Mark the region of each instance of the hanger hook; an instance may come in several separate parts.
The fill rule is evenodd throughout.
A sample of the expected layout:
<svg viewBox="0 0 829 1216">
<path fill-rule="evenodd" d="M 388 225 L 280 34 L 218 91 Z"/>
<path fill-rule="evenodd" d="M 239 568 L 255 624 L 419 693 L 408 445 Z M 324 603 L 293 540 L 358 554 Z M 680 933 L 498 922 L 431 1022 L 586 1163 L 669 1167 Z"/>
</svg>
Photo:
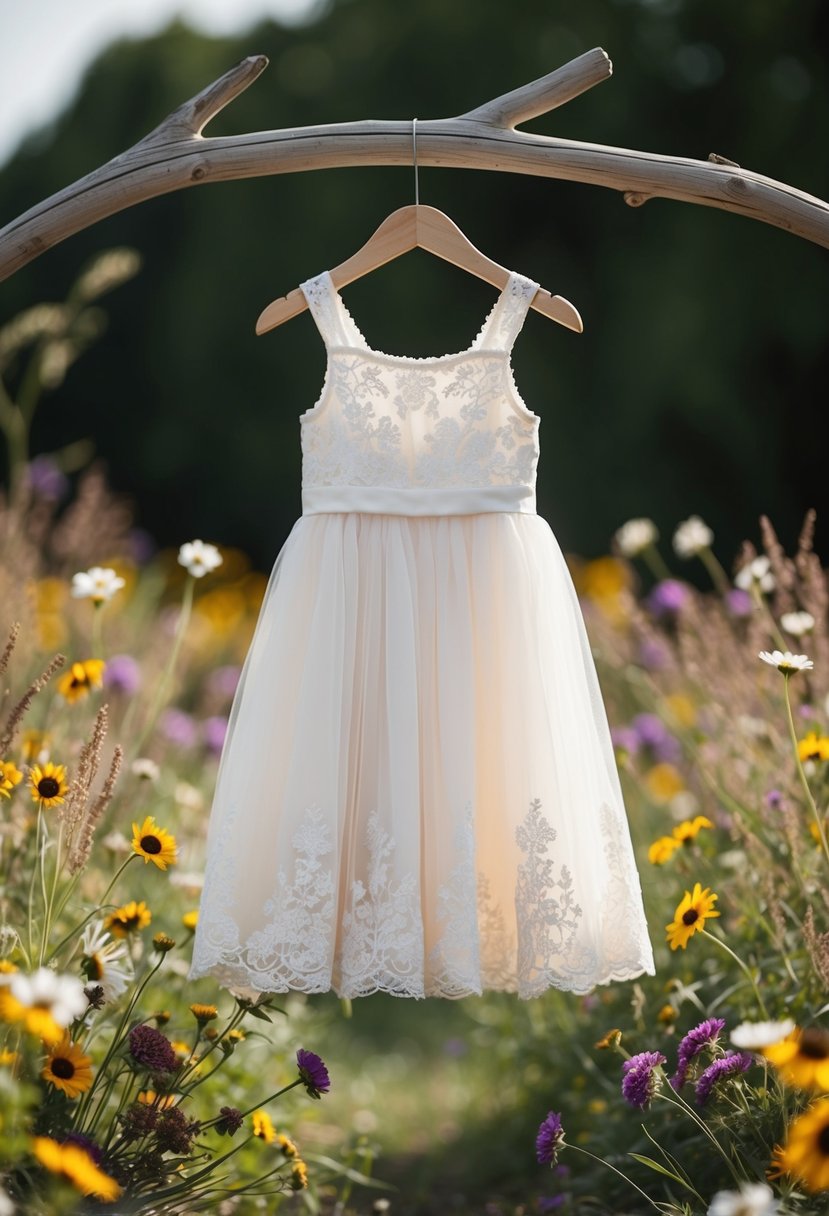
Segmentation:
<svg viewBox="0 0 829 1216">
<path fill-rule="evenodd" d="M 412 127 L 413 149 L 414 178 L 415 180 L 415 205 L 419 205 L 419 192 L 418 171 L 416 141 L 416 125 L 417 119 L 414 117 Z"/>
</svg>

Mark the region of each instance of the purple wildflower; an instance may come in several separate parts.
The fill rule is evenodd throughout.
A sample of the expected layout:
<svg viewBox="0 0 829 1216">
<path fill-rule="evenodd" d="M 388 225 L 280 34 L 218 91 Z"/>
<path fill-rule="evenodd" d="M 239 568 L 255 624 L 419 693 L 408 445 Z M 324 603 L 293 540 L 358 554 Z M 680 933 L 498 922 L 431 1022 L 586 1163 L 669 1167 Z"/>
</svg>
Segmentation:
<svg viewBox="0 0 829 1216">
<path fill-rule="evenodd" d="M 554 1211 L 560 1207 L 567 1201 L 568 1197 L 565 1193 L 560 1193 L 559 1195 L 551 1196 L 539 1196 L 537 1205 L 539 1213 L 546 1213 Z"/>
<path fill-rule="evenodd" d="M 728 610 L 734 617 L 744 617 L 750 615 L 753 607 L 753 603 L 751 595 L 745 590 L 738 588 L 733 588 L 726 593 L 725 599 Z"/>
<path fill-rule="evenodd" d="M 780 810 L 784 801 L 784 796 L 781 790 L 774 788 L 765 793 L 764 801 L 766 806 L 773 810 Z"/>
<path fill-rule="evenodd" d="M 149 531 L 139 527 L 133 527 L 127 535 L 127 540 L 130 550 L 130 556 L 139 565 L 144 565 L 153 557 L 157 550 L 157 544 Z"/>
<path fill-rule="evenodd" d="M 466 1042 L 462 1038 L 454 1037 L 445 1041 L 443 1047 L 443 1051 L 446 1055 L 454 1058 L 458 1058 L 466 1055 L 468 1050 Z"/>
<path fill-rule="evenodd" d="M 26 474 L 29 487 L 39 496 L 48 500 L 57 501 L 64 497 L 69 485 L 68 479 L 52 458 L 45 455 L 40 455 L 33 458 L 29 463 Z"/>
<path fill-rule="evenodd" d="M 227 731 L 228 721 L 224 716 L 214 715 L 204 720 L 202 724 L 202 735 L 205 745 L 209 751 L 215 755 L 221 754 Z"/>
<path fill-rule="evenodd" d="M 638 737 L 641 744 L 649 748 L 658 761 L 673 762 L 679 759 L 681 755 L 681 746 L 658 715 L 651 713 L 640 713 L 633 718 L 631 725 Z"/>
<path fill-rule="evenodd" d="M 197 738 L 197 728 L 194 719 L 184 711 L 173 707 L 168 707 L 161 716 L 160 725 L 163 734 L 170 742 L 186 748 L 193 746 Z"/>
<path fill-rule="evenodd" d="M 611 728 L 611 737 L 614 747 L 619 748 L 633 756 L 639 751 L 640 741 L 638 734 L 632 727 L 626 726 L 620 726 Z"/>
<path fill-rule="evenodd" d="M 675 579 L 665 579 L 656 584 L 651 590 L 647 598 L 648 607 L 657 617 L 679 612 L 687 602 L 689 595 L 689 590 L 685 583 Z"/>
<path fill-rule="evenodd" d="M 300 1078 L 311 1098 L 320 1098 L 323 1092 L 328 1092 L 330 1086 L 330 1079 L 326 1066 L 318 1055 L 304 1049 L 299 1049 L 296 1055 Z"/>
<path fill-rule="evenodd" d="M 813 706 L 807 703 L 802 703 L 798 708 L 797 712 L 800 717 L 806 719 L 811 719 L 815 717 L 815 711 Z"/>
<path fill-rule="evenodd" d="M 671 1086 L 678 1091 L 685 1082 L 691 1061 L 706 1047 L 714 1045 L 725 1027 L 725 1020 L 721 1018 L 710 1018 L 703 1021 L 689 1031 L 679 1043 L 677 1055 L 677 1071 L 670 1081 Z"/>
<path fill-rule="evenodd" d="M 224 665 L 213 670 L 207 678 L 207 686 L 210 693 L 223 698 L 231 698 L 234 694 L 242 671 L 237 665 Z"/>
<path fill-rule="evenodd" d="M 226 1134 L 231 1137 L 239 1128 L 243 1122 L 243 1117 L 238 1108 L 226 1106 L 220 1107 L 219 1117 L 215 1124 L 215 1130 L 220 1134 Z"/>
<path fill-rule="evenodd" d="M 128 695 L 134 695 L 138 690 L 141 684 L 141 672 L 139 664 L 135 658 L 128 654 L 119 654 L 111 657 L 106 666 L 103 678 L 104 686 L 124 693 Z"/>
<path fill-rule="evenodd" d="M 179 1070 L 180 1062 L 169 1040 L 159 1030 L 144 1024 L 138 1024 L 129 1033 L 129 1049 L 133 1059 L 153 1073 L 173 1072 Z"/>
<path fill-rule="evenodd" d="M 659 1079 L 655 1069 L 666 1062 L 666 1057 L 658 1051 L 640 1053 L 623 1062 L 622 1095 L 629 1105 L 641 1109 L 648 1106 L 657 1089 Z"/>
<path fill-rule="evenodd" d="M 540 1125 L 536 1139 L 536 1154 L 539 1164 L 555 1164 L 558 1153 L 563 1146 L 564 1131 L 560 1114 L 550 1111 Z"/>
<path fill-rule="evenodd" d="M 696 1101 L 700 1104 L 705 1104 L 715 1084 L 726 1077 L 746 1071 L 754 1062 L 754 1058 L 751 1053 L 729 1051 L 722 1057 L 712 1062 L 703 1072 L 696 1083 L 695 1092 Z"/>
</svg>

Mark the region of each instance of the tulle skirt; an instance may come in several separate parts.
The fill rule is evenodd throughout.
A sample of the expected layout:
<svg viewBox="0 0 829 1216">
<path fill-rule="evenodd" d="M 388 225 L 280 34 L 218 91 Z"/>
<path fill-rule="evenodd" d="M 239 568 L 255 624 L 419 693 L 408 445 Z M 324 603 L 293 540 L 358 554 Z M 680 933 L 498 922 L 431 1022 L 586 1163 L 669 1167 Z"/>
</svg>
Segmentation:
<svg viewBox="0 0 829 1216">
<path fill-rule="evenodd" d="M 639 880 L 601 693 L 578 600 L 560 548 L 546 520 L 535 514 L 492 512 L 472 515 L 412 516 L 351 513 L 311 514 L 299 518 L 276 559 L 232 707 L 208 828 L 205 877 L 189 979 L 207 975 L 242 996 L 297 990 L 355 997 L 379 991 L 410 997 L 458 997 L 496 989 L 532 998 L 551 986 L 578 992 L 654 970 Z"/>
</svg>

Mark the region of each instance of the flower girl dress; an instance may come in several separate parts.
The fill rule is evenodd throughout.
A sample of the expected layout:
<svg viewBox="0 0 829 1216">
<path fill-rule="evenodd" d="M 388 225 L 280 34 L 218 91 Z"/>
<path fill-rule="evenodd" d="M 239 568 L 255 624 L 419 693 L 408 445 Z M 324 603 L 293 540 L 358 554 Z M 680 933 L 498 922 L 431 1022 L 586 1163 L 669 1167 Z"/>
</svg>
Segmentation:
<svg viewBox="0 0 829 1216">
<path fill-rule="evenodd" d="M 210 815 L 204 883 L 189 979 L 207 975 L 240 996 L 297 990 L 357 997 L 380 991 L 407 997 L 460 997 L 495 989 L 533 998 L 551 987 L 579 992 L 655 971 L 640 886 L 603 700 L 577 595 L 558 543 L 534 501 L 540 418 L 524 406 L 513 381 L 509 353 L 539 284 L 513 272 L 472 345 L 460 352 L 427 359 L 386 354 L 368 347 L 326 271 L 301 285 L 327 348 L 327 375 L 318 403 L 301 415 L 302 513 L 277 556 L 232 707 Z"/>
</svg>

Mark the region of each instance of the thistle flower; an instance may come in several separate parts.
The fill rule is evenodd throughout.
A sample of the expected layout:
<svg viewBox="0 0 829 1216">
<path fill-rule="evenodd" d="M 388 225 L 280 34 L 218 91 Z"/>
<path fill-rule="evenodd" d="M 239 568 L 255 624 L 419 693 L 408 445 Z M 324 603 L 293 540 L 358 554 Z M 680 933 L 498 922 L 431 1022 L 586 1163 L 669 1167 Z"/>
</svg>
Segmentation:
<svg viewBox="0 0 829 1216">
<path fill-rule="evenodd" d="M 768 664 L 775 667 L 785 676 L 789 676 L 797 672 L 812 669 L 815 664 L 805 655 L 796 655 L 789 651 L 782 652 L 778 650 L 770 652 L 759 652 L 758 657 Z"/>
<path fill-rule="evenodd" d="M 312 1052 L 304 1049 L 298 1049 L 296 1056 L 300 1078 L 310 1096 L 317 1099 L 330 1089 L 330 1080 L 327 1068 L 319 1056 Z"/>
<path fill-rule="evenodd" d="M 647 606 L 654 615 L 659 617 L 670 616 L 679 612 L 687 603 L 690 597 L 689 587 L 678 579 L 664 579 L 654 585 L 647 597 Z"/>
<path fill-rule="evenodd" d="M 130 1053 L 135 1061 L 150 1072 L 161 1073 L 176 1072 L 180 1066 L 179 1060 L 169 1040 L 158 1030 L 145 1024 L 138 1024 L 131 1029 L 128 1036 Z"/>
<path fill-rule="evenodd" d="M 729 1051 L 722 1057 L 713 1061 L 702 1073 L 696 1082 L 695 1091 L 696 1101 L 701 1105 L 707 1101 L 715 1085 L 730 1076 L 744 1072 L 754 1063 L 753 1057 L 750 1053 Z"/>
<path fill-rule="evenodd" d="M 198 539 L 181 545 L 177 561 L 194 577 L 200 578 L 217 568 L 223 560 L 217 548 L 211 544 L 207 544 Z"/>
<path fill-rule="evenodd" d="M 243 1122 L 243 1117 L 240 1111 L 236 1107 L 223 1106 L 220 1108 L 219 1117 L 214 1126 L 218 1134 L 234 1135 Z"/>
<path fill-rule="evenodd" d="M 539 1126 L 536 1141 L 536 1154 L 539 1164 L 555 1164 L 560 1150 L 564 1145 L 564 1131 L 560 1114 L 551 1110 Z"/>
<path fill-rule="evenodd" d="M 111 599 L 119 589 L 123 588 L 126 584 L 125 580 L 117 575 L 115 569 L 96 566 L 84 572 L 80 572 L 73 575 L 71 591 L 72 596 L 76 598 L 91 598 L 96 606 Z"/>
<path fill-rule="evenodd" d="M 623 1062 L 622 1067 L 623 1077 L 621 1087 L 623 1098 L 633 1107 L 642 1109 L 647 1107 L 658 1090 L 660 1078 L 657 1068 L 666 1063 L 666 1058 L 661 1052 L 647 1051 L 638 1054 Z"/>
<path fill-rule="evenodd" d="M 708 1018 L 703 1021 L 693 1028 L 683 1037 L 678 1046 L 677 1053 L 677 1071 L 670 1080 L 671 1087 L 678 1090 L 685 1082 L 691 1061 L 707 1047 L 712 1047 L 718 1042 L 719 1036 L 725 1027 L 725 1020 L 721 1018 Z"/>
</svg>

